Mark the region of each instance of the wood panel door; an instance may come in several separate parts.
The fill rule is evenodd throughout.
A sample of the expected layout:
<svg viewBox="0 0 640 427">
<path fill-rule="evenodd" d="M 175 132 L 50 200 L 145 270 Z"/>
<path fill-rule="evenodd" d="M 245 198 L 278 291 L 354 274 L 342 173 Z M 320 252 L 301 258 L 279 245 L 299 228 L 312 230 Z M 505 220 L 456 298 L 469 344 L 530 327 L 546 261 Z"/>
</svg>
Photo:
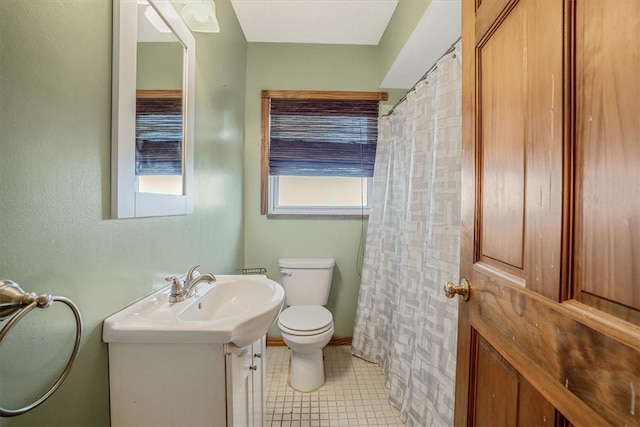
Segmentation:
<svg viewBox="0 0 640 427">
<path fill-rule="evenodd" d="M 463 168 L 461 276 L 471 283 L 470 300 L 459 303 L 455 425 L 613 425 L 640 426 L 640 187 L 640 49 L 636 40 L 640 32 L 640 0 L 463 0 Z"/>
</svg>

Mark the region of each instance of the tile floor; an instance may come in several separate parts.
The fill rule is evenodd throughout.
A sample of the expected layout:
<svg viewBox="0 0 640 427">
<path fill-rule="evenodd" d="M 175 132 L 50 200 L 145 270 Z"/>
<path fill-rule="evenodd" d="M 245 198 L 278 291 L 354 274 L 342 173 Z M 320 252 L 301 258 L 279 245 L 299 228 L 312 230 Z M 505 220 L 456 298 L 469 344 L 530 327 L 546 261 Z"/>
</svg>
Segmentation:
<svg viewBox="0 0 640 427">
<path fill-rule="evenodd" d="M 384 378 L 377 365 L 352 356 L 349 346 L 327 346 L 324 350 L 324 357 L 326 380 L 324 386 L 314 392 L 306 393 L 297 392 L 288 386 L 289 349 L 285 347 L 269 346 L 267 350 L 266 407 L 265 427 L 294 427 L 375 426 L 404 426 L 396 409 L 390 406 L 387 400 L 387 390 L 384 385 Z"/>
</svg>

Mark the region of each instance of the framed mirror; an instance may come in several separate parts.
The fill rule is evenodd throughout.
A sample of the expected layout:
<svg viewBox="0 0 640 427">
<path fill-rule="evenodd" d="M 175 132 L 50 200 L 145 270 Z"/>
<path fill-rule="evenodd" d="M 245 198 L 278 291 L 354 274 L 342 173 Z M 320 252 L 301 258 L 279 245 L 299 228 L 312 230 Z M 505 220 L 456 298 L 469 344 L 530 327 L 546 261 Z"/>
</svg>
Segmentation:
<svg viewBox="0 0 640 427">
<path fill-rule="evenodd" d="M 192 190 L 193 167 L 195 84 L 195 39 L 169 0 L 113 0 L 113 77 L 112 112 L 112 217 L 125 218 L 190 214 L 193 210 Z"/>
</svg>

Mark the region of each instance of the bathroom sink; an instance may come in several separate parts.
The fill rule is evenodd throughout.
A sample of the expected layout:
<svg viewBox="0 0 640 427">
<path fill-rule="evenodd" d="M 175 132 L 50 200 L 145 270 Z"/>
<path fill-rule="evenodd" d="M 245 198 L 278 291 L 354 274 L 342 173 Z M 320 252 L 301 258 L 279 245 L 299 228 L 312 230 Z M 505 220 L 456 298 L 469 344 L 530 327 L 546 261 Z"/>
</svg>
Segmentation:
<svg viewBox="0 0 640 427">
<path fill-rule="evenodd" d="M 106 319 L 103 328 L 103 338 L 104 342 L 153 343 L 231 343 L 239 347 L 247 346 L 262 337 L 276 320 L 283 304 L 284 291 L 281 285 L 263 276 L 237 275 L 218 275 L 214 283 L 200 283 L 195 296 L 174 304 L 169 304 L 170 285 L 155 292 Z"/>
</svg>

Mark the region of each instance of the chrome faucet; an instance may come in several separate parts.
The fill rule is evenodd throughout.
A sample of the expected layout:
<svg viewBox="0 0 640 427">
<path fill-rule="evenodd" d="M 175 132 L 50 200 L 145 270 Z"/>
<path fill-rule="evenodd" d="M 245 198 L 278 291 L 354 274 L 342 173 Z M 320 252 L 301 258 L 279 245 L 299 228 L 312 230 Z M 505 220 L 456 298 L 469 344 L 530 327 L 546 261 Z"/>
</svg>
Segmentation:
<svg viewBox="0 0 640 427">
<path fill-rule="evenodd" d="M 214 275 L 209 273 L 201 274 L 195 270 L 200 266 L 196 265 L 190 269 L 185 278 L 184 283 L 178 278 L 174 276 L 165 279 L 172 282 L 171 291 L 169 297 L 169 303 L 175 303 L 184 301 L 186 299 L 196 295 L 197 289 L 197 285 L 203 282 L 211 283 L 217 281 Z"/>
<path fill-rule="evenodd" d="M 212 283 L 216 281 L 216 279 L 214 275 L 210 273 L 201 274 L 196 271 L 199 266 L 200 265 L 196 265 L 191 268 L 187 274 L 186 281 L 184 285 L 185 293 L 185 298 L 189 298 L 196 293 L 198 284 L 205 281 L 209 283 Z M 198 273 L 197 277 L 194 273 Z"/>
</svg>

